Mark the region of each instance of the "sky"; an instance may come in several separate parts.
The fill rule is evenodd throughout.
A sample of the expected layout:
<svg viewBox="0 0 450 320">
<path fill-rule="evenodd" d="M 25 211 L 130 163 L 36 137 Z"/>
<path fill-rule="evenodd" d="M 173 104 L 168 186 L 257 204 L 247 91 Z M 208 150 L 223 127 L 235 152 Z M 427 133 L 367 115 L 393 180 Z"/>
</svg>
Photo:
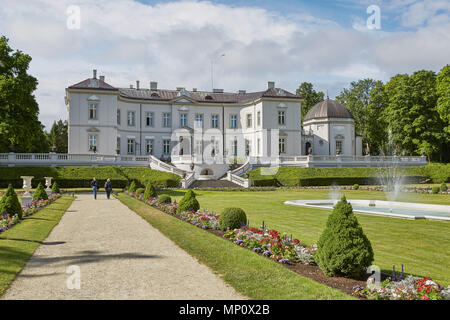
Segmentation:
<svg viewBox="0 0 450 320">
<path fill-rule="evenodd" d="M 450 0 L 280 0 L 276 1 L 262 0 L 165 1 L 145 0 L 2 0 L 0 10 L 0 34 L 8 38 L 11 47 L 29 54 L 33 59 L 28 72 L 40 81 L 35 95 L 40 107 L 40 121 L 49 129 L 54 121 L 67 118 L 67 110 L 64 102 L 65 88 L 93 76 L 93 68 L 106 77 L 106 82 L 116 87 L 128 87 L 139 79 L 141 87 L 148 88 L 150 81 L 158 81 L 158 88 L 171 89 L 182 87 L 188 89 L 211 90 L 211 65 L 213 69 L 214 88 L 221 88 L 228 92 L 266 90 L 268 81 L 274 81 L 276 86 L 292 92 L 304 81 L 313 83 L 315 89 L 328 93 L 332 99 L 353 81 L 368 78 L 385 81 L 397 73 L 410 73 L 423 69 L 437 71 L 450 62 Z M 374 11 L 367 8 L 379 7 L 379 28 L 372 28 Z"/>
</svg>

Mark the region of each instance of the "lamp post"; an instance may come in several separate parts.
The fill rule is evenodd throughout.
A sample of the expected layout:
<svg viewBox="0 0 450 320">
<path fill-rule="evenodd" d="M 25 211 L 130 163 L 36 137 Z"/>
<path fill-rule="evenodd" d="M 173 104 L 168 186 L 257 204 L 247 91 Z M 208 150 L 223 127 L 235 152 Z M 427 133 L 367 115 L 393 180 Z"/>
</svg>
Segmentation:
<svg viewBox="0 0 450 320">
<path fill-rule="evenodd" d="M 221 54 L 221 55 L 215 58 L 212 58 L 211 61 L 211 87 L 212 87 L 211 91 L 213 91 L 214 87 L 214 68 L 213 68 L 215 61 L 219 59 L 220 58 L 225 56 L 225 54 Z"/>
</svg>

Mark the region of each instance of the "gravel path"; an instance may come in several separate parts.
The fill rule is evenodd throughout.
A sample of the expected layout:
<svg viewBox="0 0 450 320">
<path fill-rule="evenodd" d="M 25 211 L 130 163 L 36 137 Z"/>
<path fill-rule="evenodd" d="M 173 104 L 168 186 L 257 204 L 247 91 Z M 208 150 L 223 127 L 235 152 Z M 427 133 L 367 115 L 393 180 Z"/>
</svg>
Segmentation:
<svg viewBox="0 0 450 320">
<path fill-rule="evenodd" d="M 100 194 L 95 201 L 91 195 L 79 195 L 46 240 L 38 249 L 1 299 L 246 299 L 227 285 L 207 267 L 193 258 L 119 201 L 115 199 L 107 200 L 105 195 Z M 80 289 L 76 289 L 78 267 L 80 272 Z"/>
</svg>

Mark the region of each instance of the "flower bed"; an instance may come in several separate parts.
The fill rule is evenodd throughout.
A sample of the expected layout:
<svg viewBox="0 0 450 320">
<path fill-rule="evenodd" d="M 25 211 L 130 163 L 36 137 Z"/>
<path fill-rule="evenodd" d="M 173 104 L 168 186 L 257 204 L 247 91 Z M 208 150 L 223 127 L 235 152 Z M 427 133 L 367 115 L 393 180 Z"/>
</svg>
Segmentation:
<svg viewBox="0 0 450 320">
<path fill-rule="evenodd" d="M 22 206 L 22 220 L 36 213 L 53 202 L 61 196 L 60 194 L 53 194 L 49 196 L 48 200 L 42 200 L 32 201 L 32 204 L 29 206 Z M 21 222 L 17 214 L 12 217 L 10 217 L 6 211 L 1 213 L 0 220 L 0 233 L 12 228 L 14 226 Z"/>
<path fill-rule="evenodd" d="M 450 300 L 450 287 L 446 289 L 428 277 L 422 278 L 409 275 L 406 279 L 399 281 L 392 281 L 391 279 L 387 279 L 378 286 L 373 284 L 371 284 L 365 287 L 359 286 L 354 287 L 352 296 L 367 298 L 373 300 Z"/>
</svg>

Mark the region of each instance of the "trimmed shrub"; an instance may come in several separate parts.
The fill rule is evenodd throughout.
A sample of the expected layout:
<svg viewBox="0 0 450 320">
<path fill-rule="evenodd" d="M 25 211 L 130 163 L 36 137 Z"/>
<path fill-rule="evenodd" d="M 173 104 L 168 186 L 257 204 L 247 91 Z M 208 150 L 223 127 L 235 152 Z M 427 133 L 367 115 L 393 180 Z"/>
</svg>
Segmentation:
<svg viewBox="0 0 450 320">
<path fill-rule="evenodd" d="M 158 202 L 159 204 L 164 203 L 171 203 L 171 198 L 170 196 L 166 194 L 163 194 L 158 197 Z"/>
<path fill-rule="evenodd" d="M 6 211 L 10 217 L 12 217 L 17 214 L 20 220 L 22 217 L 22 208 L 17 196 L 17 195 L 13 188 L 11 184 L 10 184 L 7 189 L 5 193 L 0 200 L 0 215 L 4 212 Z"/>
<path fill-rule="evenodd" d="M 441 189 L 437 186 L 433 186 L 431 191 L 433 195 L 434 194 L 438 194 L 440 190 Z"/>
<path fill-rule="evenodd" d="M 137 188 L 135 192 L 137 195 L 142 194 L 144 193 L 145 189 L 143 188 Z"/>
<path fill-rule="evenodd" d="M 359 185 L 358 184 L 354 184 L 353 186 L 353 190 L 358 190 L 359 189 Z"/>
<path fill-rule="evenodd" d="M 52 192 L 55 193 L 60 193 L 60 189 L 56 181 L 55 181 L 52 186 Z"/>
<path fill-rule="evenodd" d="M 444 183 L 442 183 L 440 187 L 440 190 L 443 192 L 447 191 L 448 189 L 447 185 Z"/>
<path fill-rule="evenodd" d="M 157 196 L 157 193 L 155 188 L 151 183 L 147 183 L 146 188 L 144 194 L 144 199 L 147 199 L 151 197 L 153 198 Z"/>
<path fill-rule="evenodd" d="M 136 190 L 136 185 L 135 181 L 132 181 L 128 189 L 129 192 L 135 192 Z"/>
<path fill-rule="evenodd" d="M 353 212 L 351 204 L 347 202 L 345 196 L 336 205 L 328 218 L 325 228 L 317 244 L 318 248 L 315 254 L 315 259 L 318 265 L 325 274 L 329 276 L 338 275 L 350 277 L 361 277 L 366 273 L 366 269 L 372 264 L 374 254 L 369 240 L 364 233 Z"/>
<path fill-rule="evenodd" d="M 181 199 L 177 209 L 177 213 L 179 213 L 187 211 L 195 211 L 199 210 L 200 206 L 198 201 L 197 200 L 193 191 L 189 189 L 185 194 L 183 198 Z"/>
<path fill-rule="evenodd" d="M 224 209 L 219 218 L 219 226 L 222 230 L 233 229 L 239 228 L 247 223 L 247 218 L 245 212 L 245 211 L 240 208 L 234 207 L 230 207 Z"/>
<path fill-rule="evenodd" d="M 40 182 L 37 187 L 33 193 L 33 200 L 47 200 L 48 198 L 47 194 L 42 184 Z"/>
</svg>

